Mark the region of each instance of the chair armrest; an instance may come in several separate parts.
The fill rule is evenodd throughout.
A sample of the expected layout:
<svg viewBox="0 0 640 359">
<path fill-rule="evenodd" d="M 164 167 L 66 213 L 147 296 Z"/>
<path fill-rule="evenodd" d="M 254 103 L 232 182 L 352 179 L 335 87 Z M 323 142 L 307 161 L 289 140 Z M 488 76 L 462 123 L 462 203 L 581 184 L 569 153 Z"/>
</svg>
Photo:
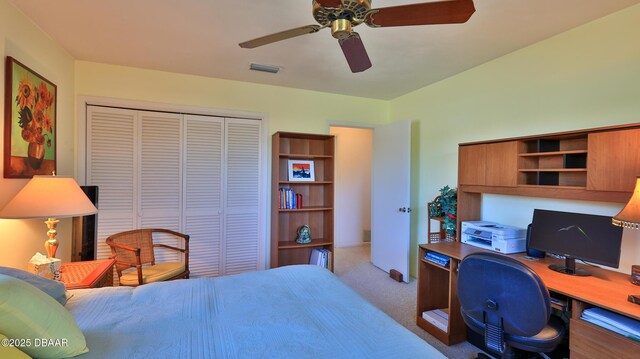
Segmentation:
<svg viewBox="0 0 640 359">
<path fill-rule="evenodd" d="M 178 232 L 172 230 L 159 228 L 152 228 L 154 229 L 149 229 L 153 232 L 162 232 L 174 235 L 175 236 L 183 238 L 187 243 L 189 240 L 189 235 Z"/>
<path fill-rule="evenodd" d="M 118 248 L 124 250 L 135 252 L 136 252 L 136 255 L 139 255 L 140 251 L 140 249 L 129 246 L 124 245 L 111 242 L 112 243 L 108 243 L 109 246 Z"/>
<path fill-rule="evenodd" d="M 184 253 L 185 253 L 186 250 L 164 244 L 153 244 L 153 247 L 160 247 L 177 251 Z"/>
</svg>

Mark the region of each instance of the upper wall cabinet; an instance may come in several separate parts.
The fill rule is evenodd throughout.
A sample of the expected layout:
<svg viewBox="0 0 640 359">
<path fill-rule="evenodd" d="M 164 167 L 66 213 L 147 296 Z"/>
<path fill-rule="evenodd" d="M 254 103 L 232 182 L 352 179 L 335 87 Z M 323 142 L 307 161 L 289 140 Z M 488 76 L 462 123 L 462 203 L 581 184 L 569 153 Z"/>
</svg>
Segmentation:
<svg viewBox="0 0 640 359">
<path fill-rule="evenodd" d="M 486 151 L 485 185 L 494 186 L 516 186 L 517 175 L 516 171 L 517 167 L 517 141 L 509 141 L 507 142 L 502 142 L 487 144 Z"/>
<path fill-rule="evenodd" d="M 458 180 L 459 184 L 478 185 L 485 185 L 486 153 L 486 143 L 477 145 L 461 146 L 459 149 L 459 170 L 458 174 L 459 178 Z"/>
<path fill-rule="evenodd" d="M 633 191 L 636 181 L 636 177 L 640 175 L 640 129 L 631 129 L 615 131 L 594 133 L 588 134 L 588 146 L 589 150 L 588 163 L 587 189 L 593 190 L 610 191 L 618 191 L 629 192 Z"/>
<path fill-rule="evenodd" d="M 625 203 L 634 188 L 636 177 L 640 175 L 640 124 L 624 125 L 489 141 L 482 143 L 459 144 L 459 195 L 484 193 L 613 202 Z"/>
<path fill-rule="evenodd" d="M 495 143 L 461 146 L 459 152 L 459 184 L 474 185 L 501 186 L 515 186 L 517 183 L 517 141 L 509 141 Z"/>
</svg>

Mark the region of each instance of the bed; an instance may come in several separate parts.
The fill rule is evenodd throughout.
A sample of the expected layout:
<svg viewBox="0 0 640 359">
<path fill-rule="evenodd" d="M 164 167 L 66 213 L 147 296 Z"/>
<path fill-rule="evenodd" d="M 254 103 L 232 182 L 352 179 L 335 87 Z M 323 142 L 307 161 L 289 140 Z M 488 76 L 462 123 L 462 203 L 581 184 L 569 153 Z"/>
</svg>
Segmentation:
<svg viewBox="0 0 640 359">
<path fill-rule="evenodd" d="M 69 291 L 72 296 L 63 307 L 45 293 L 20 281 L 0 275 L 5 291 L 26 290 L 29 298 L 36 297 L 51 308 L 28 308 L 23 313 L 41 310 L 34 320 L 43 319 L 58 308 L 57 318 L 66 316 L 79 336 L 68 341 L 81 344 L 73 355 L 89 350 L 76 358 L 375 358 L 445 358 L 441 353 L 366 301 L 344 284 L 332 273 L 320 267 L 308 265 L 298 265 L 250 273 L 214 278 L 202 278 L 149 284 L 138 287 L 110 287 Z M 53 331 L 60 337 L 72 332 L 72 328 Z M 58 356 L 47 349 L 33 356 Z M 11 338 L 10 332 L 15 326 L 5 327 L 5 335 Z M 13 307 L 21 306 L 23 300 L 14 299 Z M 15 315 L 15 308 L 4 312 L 8 316 Z M 11 294 L 5 294 L 5 301 L 12 301 Z M 14 339 L 27 335 L 13 333 Z"/>
</svg>

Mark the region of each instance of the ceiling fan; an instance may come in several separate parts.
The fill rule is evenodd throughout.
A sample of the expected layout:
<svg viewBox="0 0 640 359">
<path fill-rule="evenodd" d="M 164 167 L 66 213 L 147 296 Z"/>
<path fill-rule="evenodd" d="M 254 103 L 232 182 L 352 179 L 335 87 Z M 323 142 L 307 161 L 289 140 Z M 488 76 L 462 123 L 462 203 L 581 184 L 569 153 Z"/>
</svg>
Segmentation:
<svg viewBox="0 0 640 359">
<path fill-rule="evenodd" d="M 317 32 L 330 26 L 333 38 L 337 38 L 353 74 L 364 71 L 372 66 L 364 45 L 358 33 L 351 29 L 363 23 L 375 28 L 380 27 L 462 23 L 466 22 L 475 11 L 473 0 L 453 0 L 394 6 L 385 8 L 371 9 L 371 0 L 312 0 L 312 14 L 319 25 L 308 25 L 276 33 L 240 43 L 239 46 L 243 48 L 254 48 L 294 37 Z"/>
</svg>

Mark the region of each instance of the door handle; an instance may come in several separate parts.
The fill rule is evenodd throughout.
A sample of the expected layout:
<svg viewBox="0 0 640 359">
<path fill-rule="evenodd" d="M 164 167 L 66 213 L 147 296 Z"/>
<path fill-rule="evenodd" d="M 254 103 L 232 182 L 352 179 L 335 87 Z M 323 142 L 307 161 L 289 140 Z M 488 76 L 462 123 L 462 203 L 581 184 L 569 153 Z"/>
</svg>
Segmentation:
<svg viewBox="0 0 640 359">
<path fill-rule="evenodd" d="M 411 208 L 407 207 L 402 207 L 398 209 L 400 213 L 401 212 L 405 213 L 409 213 L 411 212 Z"/>
</svg>

